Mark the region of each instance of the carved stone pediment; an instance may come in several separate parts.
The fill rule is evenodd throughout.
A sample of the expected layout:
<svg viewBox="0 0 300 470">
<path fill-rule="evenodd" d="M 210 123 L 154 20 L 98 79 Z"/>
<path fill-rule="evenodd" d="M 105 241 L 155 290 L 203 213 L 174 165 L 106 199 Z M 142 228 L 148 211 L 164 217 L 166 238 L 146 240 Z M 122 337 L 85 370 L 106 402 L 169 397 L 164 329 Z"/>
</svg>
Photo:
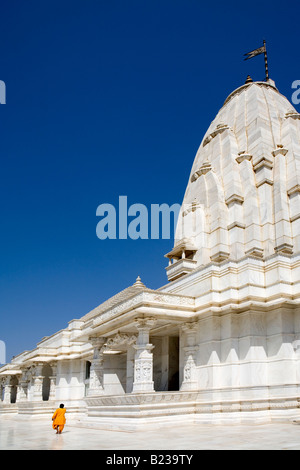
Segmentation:
<svg viewBox="0 0 300 470">
<path fill-rule="evenodd" d="M 112 337 L 108 339 L 104 347 L 104 351 L 110 350 L 116 348 L 114 347 L 126 346 L 131 345 L 135 343 L 138 335 L 122 333 L 118 333 Z"/>
</svg>

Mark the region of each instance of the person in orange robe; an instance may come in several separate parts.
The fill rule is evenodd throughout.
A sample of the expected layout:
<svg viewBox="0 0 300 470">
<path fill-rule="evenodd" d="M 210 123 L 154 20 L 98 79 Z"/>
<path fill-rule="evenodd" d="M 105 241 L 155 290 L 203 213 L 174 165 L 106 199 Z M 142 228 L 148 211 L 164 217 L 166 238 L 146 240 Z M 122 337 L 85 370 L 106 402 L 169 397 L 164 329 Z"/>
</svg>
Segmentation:
<svg viewBox="0 0 300 470">
<path fill-rule="evenodd" d="M 53 415 L 52 419 L 53 423 L 53 429 L 57 431 L 56 433 L 60 435 L 62 431 L 66 422 L 65 413 L 66 413 L 66 409 L 64 408 L 64 404 L 61 404 L 59 408 L 57 409 Z"/>
</svg>

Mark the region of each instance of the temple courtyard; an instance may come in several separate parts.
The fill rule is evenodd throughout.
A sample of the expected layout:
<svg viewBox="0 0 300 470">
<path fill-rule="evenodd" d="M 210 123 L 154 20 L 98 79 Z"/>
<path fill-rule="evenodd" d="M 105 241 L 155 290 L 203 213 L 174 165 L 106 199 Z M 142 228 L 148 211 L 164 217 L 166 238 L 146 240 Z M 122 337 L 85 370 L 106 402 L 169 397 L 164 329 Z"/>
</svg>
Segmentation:
<svg viewBox="0 0 300 470">
<path fill-rule="evenodd" d="M 137 431 L 119 431 L 79 427 L 72 423 L 67 424 L 61 435 L 56 435 L 51 426 L 51 416 L 48 421 L 44 418 L 25 419 L 0 417 L 0 450 L 95 450 L 112 451 L 112 457 L 119 454 L 113 454 L 113 450 L 119 450 L 121 456 L 123 451 L 134 450 L 133 455 L 137 455 L 137 450 L 177 451 L 216 450 L 300 450 L 300 425 L 294 422 L 259 424 L 213 425 L 204 424 L 178 425 L 159 428 L 147 428 Z M 193 454 L 193 459 L 197 460 L 197 454 Z M 192 455 L 191 451 L 188 455 Z"/>
</svg>

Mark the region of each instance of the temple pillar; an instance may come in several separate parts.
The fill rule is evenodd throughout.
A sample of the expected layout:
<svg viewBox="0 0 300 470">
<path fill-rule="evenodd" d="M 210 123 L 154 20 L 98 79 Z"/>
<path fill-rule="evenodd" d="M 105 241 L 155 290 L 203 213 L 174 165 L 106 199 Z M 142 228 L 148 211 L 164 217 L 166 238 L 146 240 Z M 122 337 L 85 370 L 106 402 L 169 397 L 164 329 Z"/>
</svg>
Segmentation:
<svg viewBox="0 0 300 470">
<path fill-rule="evenodd" d="M 43 399 L 43 393 L 42 395 L 43 387 L 43 382 L 44 376 L 42 375 L 42 371 L 44 364 L 45 363 L 38 363 L 36 364 L 35 364 L 32 378 L 33 380 L 33 394 L 32 401 L 42 401 Z"/>
<path fill-rule="evenodd" d="M 133 393 L 142 393 L 154 391 L 153 372 L 153 355 L 151 351 L 154 347 L 149 341 L 150 329 L 155 325 L 155 320 L 151 319 L 139 319 L 136 323 L 136 327 L 138 331 L 138 337 L 135 345 L 133 346 L 135 350 L 134 367 L 134 374 Z"/>
<path fill-rule="evenodd" d="M 196 335 L 198 328 L 198 324 L 195 322 L 191 323 L 185 323 L 181 328 L 184 335 L 185 342 L 185 346 L 183 347 L 184 355 L 183 380 L 180 389 L 181 391 L 192 390 L 198 390 L 198 383 L 196 373 L 196 355 L 198 350 L 198 346 L 196 343 Z"/>
<path fill-rule="evenodd" d="M 25 372 L 23 372 L 19 380 L 17 395 L 17 401 L 20 402 L 24 402 L 28 400 L 28 380 L 27 371 Z"/>
<path fill-rule="evenodd" d="M 11 402 L 11 387 L 12 389 L 11 382 L 11 377 L 9 376 L 7 376 L 4 383 L 4 390 L 3 403 L 6 404 L 10 404 Z"/>
<path fill-rule="evenodd" d="M 93 358 L 91 363 L 89 388 L 88 395 L 91 396 L 95 396 L 103 394 L 104 390 L 103 381 L 103 366 L 104 362 L 103 353 L 103 348 L 106 338 L 100 337 L 94 337 L 90 339 L 94 349 L 94 353 Z"/>
<path fill-rule="evenodd" d="M 56 386 L 57 368 L 57 364 L 55 363 L 51 363 L 50 365 L 52 369 L 52 375 L 49 377 L 50 381 L 50 385 L 49 400 L 55 400 L 56 396 Z"/>
</svg>

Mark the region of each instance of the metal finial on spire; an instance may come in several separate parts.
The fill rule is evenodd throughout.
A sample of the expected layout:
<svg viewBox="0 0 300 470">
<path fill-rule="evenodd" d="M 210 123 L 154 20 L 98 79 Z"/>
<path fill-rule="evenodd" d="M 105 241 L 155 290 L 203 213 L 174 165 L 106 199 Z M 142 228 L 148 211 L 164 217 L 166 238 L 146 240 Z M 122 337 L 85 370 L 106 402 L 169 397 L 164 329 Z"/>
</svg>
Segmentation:
<svg viewBox="0 0 300 470">
<path fill-rule="evenodd" d="M 245 83 L 245 84 L 253 82 L 253 81 L 250 75 L 248 75 L 246 80 Z"/>
</svg>

